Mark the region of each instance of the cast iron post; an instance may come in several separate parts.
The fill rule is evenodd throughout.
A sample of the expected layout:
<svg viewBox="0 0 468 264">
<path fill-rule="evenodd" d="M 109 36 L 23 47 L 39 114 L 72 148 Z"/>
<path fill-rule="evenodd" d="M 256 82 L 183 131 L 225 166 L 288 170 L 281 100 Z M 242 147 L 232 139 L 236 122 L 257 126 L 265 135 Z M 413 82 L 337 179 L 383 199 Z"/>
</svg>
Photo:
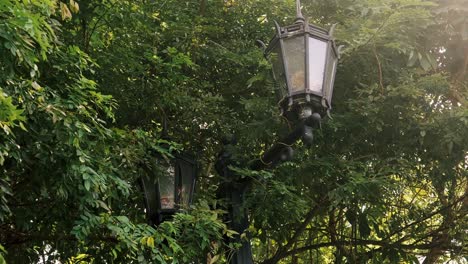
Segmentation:
<svg viewBox="0 0 468 264">
<path fill-rule="evenodd" d="M 249 182 L 243 181 L 239 181 L 237 176 L 233 171 L 229 169 L 229 165 L 235 165 L 230 150 L 236 143 L 236 139 L 232 136 L 223 141 L 224 147 L 217 160 L 215 167 L 218 173 L 223 179 L 223 181 L 218 192 L 218 198 L 224 199 L 227 203 L 227 220 L 228 227 L 238 233 L 234 238 L 227 238 L 229 243 L 238 243 L 242 245 L 237 251 L 227 255 L 230 264 L 253 264 L 253 261 L 250 242 L 248 239 L 243 239 L 239 236 L 247 231 L 249 224 L 247 211 L 243 206 L 244 196 L 248 188 Z"/>
<path fill-rule="evenodd" d="M 230 150 L 236 143 L 234 136 L 224 140 L 224 147 L 218 158 L 215 166 L 216 170 L 223 180 L 218 193 L 218 198 L 226 200 L 228 213 L 226 220 L 229 228 L 239 233 L 234 239 L 228 239 L 228 242 L 241 244 L 241 247 L 235 252 L 227 256 L 230 264 L 253 264 L 253 260 L 249 235 L 246 231 L 249 226 L 248 211 L 243 205 L 246 192 L 250 189 L 251 179 L 247 178 L 240 179 L 233 171 L 229 169 L 230 165 L 236 165 Z M 305 143 L 311 145 L 313 138 L 312 129 L 320 126 L 320 116 L 317 114 L 313 114 L 302 121 L 297 128 L 284 138 L 275 144 L 263 155 L 261 159 L 254 162 L 248 167 L 253 170 L 259 170 L 268 168 L 272 168 L 280 163 L 291 159 L 293 155 L 292 145 L 300 139 Z M 246 238 L 241 239 L 240 234 L 246 233 Z"/>
</svg>

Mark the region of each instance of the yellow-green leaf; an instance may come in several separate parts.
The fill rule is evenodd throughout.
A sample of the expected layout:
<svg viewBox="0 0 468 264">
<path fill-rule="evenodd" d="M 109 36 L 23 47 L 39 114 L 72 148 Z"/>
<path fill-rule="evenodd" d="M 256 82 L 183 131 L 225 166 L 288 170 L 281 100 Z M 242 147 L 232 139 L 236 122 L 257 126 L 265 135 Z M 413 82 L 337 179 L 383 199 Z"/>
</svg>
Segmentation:
<svg viewBox="0 0 468 264">
<path fill-rule="evenodd" d="M 148 237 L 146 242 L 149 247 L 154 248 L 154 238 L 152 237 Z"/>
<path fill-rule="evenodd" d="M 79 9 L 79 7 L 78 3 L 73 0 L 70 0 L 70 8 L 73 13 L 78 13 Z"/>
<path fill-rule="evenodd" d="M 65 4 L 61 2 L 60 4 L 60 8 L 62 19 L 63 20 L 71 19 L 72 15 L 69 9 L 66 4 Z"/>
</svg>

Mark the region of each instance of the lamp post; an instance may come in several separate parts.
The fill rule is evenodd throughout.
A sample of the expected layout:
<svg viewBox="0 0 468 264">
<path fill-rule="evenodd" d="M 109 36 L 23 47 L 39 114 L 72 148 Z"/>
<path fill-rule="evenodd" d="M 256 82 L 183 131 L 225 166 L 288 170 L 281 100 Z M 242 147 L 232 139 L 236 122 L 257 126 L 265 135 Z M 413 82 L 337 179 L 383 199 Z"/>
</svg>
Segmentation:
<svg viewBox="0 0 468 264">
<path fill-rule="evenodd" d="M 334 79 L 339 55 L 339 48 L 336 48 L 333 37 L 334 25 L 329 31 L 308 23 L 302 14 L 300 0 L 296 0 L 297 17 L 292 25 L 282 27 L 275 21 L 276 33 L 267 47 L 261 42 L 265 49 L 265 56 L 273 65 L 273 77 L 277 85 L 277 92 L 281 114 L 290 122 L 295 123 L 295 129 L 265 152 L 261 158 L 250 165 L 251 170 L 258 170 L 274 166 L 280 162 L 291 159 L 294 152 L 290 146 L 300 138 L 305 144 L 311 144 L 313 139 L 313 129 L 319 127 L 321 120 L 330 114 Z M 228 226 L 240 234 L 245 233 L 249 226 L 248 213 L 242 206 L 245 195 L 251 183 L 249 179 L 240 180 L 233 171 L 229 169 L 229 165 L 235 164 L 229 151 L 231 145 L 235 144 L 235 138 L 224 141 L 225 147 L 218 157 L 216 168 L 219 175 L 224 178 L 218 197 L 228 200 Z M 239 236 L 232 238 L 230 242 L 240 243 L 241 247 L 232 256 L 228 256 L 230 264 L 253 264 L 250 241 Z"/>
<path fill-rule="evenodd" d="M 146 167 L 146 174 L 141 179 L 141 185 L 144 192 L 145 207 L 148 220 L 150 225 L 157 225 L 171 216 L 179 210 L 187 207 L 191 204 L 196 181 L 197 164 L 189 156 L 182 154 L 175 154 L 173 159 L 165 159 L 161 157 L 152 159 L 150 165 Z"/>
</svg>

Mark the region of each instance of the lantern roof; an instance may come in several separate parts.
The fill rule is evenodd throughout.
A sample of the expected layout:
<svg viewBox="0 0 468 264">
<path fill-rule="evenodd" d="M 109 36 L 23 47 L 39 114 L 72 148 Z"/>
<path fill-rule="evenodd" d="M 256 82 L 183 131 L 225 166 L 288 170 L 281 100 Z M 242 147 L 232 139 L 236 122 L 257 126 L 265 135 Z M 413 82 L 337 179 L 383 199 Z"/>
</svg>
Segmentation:
<svg viewBox="0 0 468 264">
<path fill-rule="evenodd" d="M 296 0 L 296 18 L 295 23 L 304 23 L 305 21 L 305 19 L 303 15 L 302 16 L 301 7 L 300 0 Z"/>
<path fill-rule="evenodd" d="M 281 27 L 277 21 L 274 21 L 277 33 L 270 41 L 268 46 L 265 50 L 265 54 L 268 54 L 274 47 L 277 41 L 280 39 L 292 37 L 298 35 L 308 34 L 314 37 L 327 41 L 331 41 L 333 42 L 332 46 L 336 56 L 339 57 L 339 53 L 335 45 L 333 35 L 336 25 L 337 24 L 333 24 L 329 30 L 323 28 L 307 22 L 309 21 L 304 17 L 301 11 L 301 5 L 300 0 L 296 0 L 296 18 L 293 24 Z"/>
</svg>

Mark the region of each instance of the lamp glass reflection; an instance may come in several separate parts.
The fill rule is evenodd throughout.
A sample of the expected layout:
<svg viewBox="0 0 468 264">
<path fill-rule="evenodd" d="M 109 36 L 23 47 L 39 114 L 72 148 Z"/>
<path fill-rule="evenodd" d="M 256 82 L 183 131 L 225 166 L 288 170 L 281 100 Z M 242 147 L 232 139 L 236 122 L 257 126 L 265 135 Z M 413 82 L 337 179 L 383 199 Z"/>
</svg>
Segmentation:
<svg viewBox="0 0 468 264">
<path fill-rule="evenodd" d="M 312 37 L 307 38 L 309 42 L 308 49 L 309 47 L 308 54 L 308 87 L 310 91 L 315 92 L 321 94 L 322 92 L 325 71 L 325 67 L 328 43 Z"/>
<path fill-rule="evenodd" d="M 290 89 L 292 94 L 305 91 L 305 37 L 300 37 L 285 39 L 284 42 L 285 57 L 286 57 L 288 77 L 290 84 Z"/>
<path fill-rule="evenodd" d="M 325 96 L 329 104 L 331 102 L 333 91 L 334 82 L 336 71 L 337 61 L 337 57 L 334 52 L 331 48 L 330 52 L 329 59 L 327 66 L 328 79 L 326 83 L 325 92 Z"/>
<path fill-rule="evenodd" d="M 175 186 L 175 169 L 173 165 L 170 165 L 163 173 L 159 178 L 159 186 L 161 209 L 174 209 L 175 207 L 175 192 L 174 194 Z"/>
<path fill-rule="evenodd" d="M 278 95 L 279 99 L 281 99 L 288 95 L 288 91 L 287 89 L 285 76 L 284 65 L 281 52 L 280 45 L 278 42 L 276 46 L 269 55 L 272 64 L 273 70 L 273 76 L 275 80 L 277 85 L 279 85 L 278 90 L 279 94 Z"/>
</svg>

